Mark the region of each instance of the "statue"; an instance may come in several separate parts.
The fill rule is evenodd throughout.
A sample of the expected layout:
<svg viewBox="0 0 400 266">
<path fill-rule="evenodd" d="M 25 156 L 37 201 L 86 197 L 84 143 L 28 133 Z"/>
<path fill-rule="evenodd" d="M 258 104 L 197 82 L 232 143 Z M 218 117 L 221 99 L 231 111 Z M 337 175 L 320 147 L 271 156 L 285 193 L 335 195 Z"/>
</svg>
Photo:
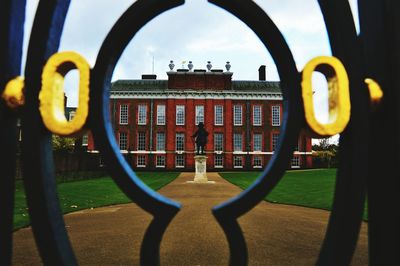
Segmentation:
<svg viewBox="0 0 400 266">
<path fill-rule="evenodd" d="M 205 154 L 205 153 L 204 149 L 207 142 L 207 137 L 209 134 L 204 128 L 204 124 L 205 123 L 201 122 L 198 125 L 198 129 L 192 137 L 195 138 L 196 148 L 196 154 Z"/>
</svg>

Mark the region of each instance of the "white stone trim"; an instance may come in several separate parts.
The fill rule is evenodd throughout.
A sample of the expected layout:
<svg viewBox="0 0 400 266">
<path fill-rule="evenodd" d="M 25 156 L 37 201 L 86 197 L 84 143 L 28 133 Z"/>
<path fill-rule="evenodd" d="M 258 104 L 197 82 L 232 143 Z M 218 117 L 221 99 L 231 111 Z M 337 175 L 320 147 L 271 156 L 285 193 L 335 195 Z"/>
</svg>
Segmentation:
<svg viewBox="0 0 400 266">
<path fill-rule="evenodd" d="M 292 154 L 297 155 L 312 155 L 312 152 L 304 152 L 294 151 L 294 153 Z"/>
</svg>

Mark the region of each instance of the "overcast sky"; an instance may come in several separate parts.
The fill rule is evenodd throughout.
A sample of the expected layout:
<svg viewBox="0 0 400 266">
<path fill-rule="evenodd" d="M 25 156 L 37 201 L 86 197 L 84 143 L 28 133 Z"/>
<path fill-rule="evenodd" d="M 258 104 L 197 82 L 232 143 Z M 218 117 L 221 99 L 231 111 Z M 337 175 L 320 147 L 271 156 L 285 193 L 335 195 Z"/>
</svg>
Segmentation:
<svg viewBox="0 0 400 266">
<path fill-rule="evenodd" d="M 184 5 L 162 14 L 148 23 L 131 41 L 118 63 L 113 75 L 113 80 L 122 79 L 140 79 L 142 74 L 156 74 L 158 79 L 166 79 L 169 61 L 173 59 L 177 69 L 181 68 L 183 61 L 193 61 L 194 68 L 206 68 L 207 61 L 211 61 L 213 68 L 224 69 L 226 61 L 230 61 L 234 80 L 258 80 L 258 66 L 266 64 L 267 74 L 267 80 L 279 80 L 275 65 L 266 49 L 253 32 L 242 22 L 232 15 L 204 0 L 187 0 Z M 328 39 L 321 12 L 316 0 L 259 0 L 255 3 L 261 6 L 272 19 L 283 34 L 294 56 L 297 68 L 300 72 L 310 59 L 320 55 L 331 55 Z M 130 0 L 72 0 L 66 21 L 59 51 L 73 50 L 84 56 L 93 68 L 97 54 L 104 39 L 112 26 L 121 15 L 134 1 Z M 317 118 L 322 120 L 326 119 L 327 113 L 326 87 L 322 79 L 316 75 L 315 82 L 316 86 L 315 105 L 319 109 Z M 77 96 L 76 85 L 72 85 L 77 79 L 76 73 L 67 74 L 66 91 L 68 98 L 68 106 L 77 106 Z M 26 51 L 30 30 L 38 0 L 27 0 L 26 24 L 24 46 Z M 358 17 L 355 5 L 356 0 L 350 0 L 356 22 Z"/>
</svg>

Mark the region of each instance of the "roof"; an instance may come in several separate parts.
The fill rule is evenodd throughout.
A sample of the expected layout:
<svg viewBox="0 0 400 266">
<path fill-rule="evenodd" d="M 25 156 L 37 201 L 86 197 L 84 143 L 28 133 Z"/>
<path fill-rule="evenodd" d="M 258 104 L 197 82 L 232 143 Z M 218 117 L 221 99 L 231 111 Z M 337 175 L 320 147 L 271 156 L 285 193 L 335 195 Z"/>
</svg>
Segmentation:
<svg viewBox="0 0 400 266">
<path fill-rule="evenodd" d="M 111 91 L 140 91 L 147 90 L 156 91 L 168 91 L 168 80 L 141 80 L 119 80 L 112 82 L 111 87 Z M 232 91 L 251 91 L 270 92 L 277 93 L 281 92 L 280 87 L 280 81 L 232 81 Z"/>
<path fill-rule="evenodd" d="M 280 87 L 280 82 L 276 81 L 232 81 L 232 90 L 245 91 L 260 91 L 277 92 L 281 92 Z"/>
<path fill-rule="evenodd" d="M 111 91 L 132 90 L 142 91 L 143 90 L 158 90 L 162 91 L 168 89 L 168 81 L 166 80 L 145 80 L 142 79 L 138 80 L 118 80 L 114 82 L 111 83 Z"/>
</svg>

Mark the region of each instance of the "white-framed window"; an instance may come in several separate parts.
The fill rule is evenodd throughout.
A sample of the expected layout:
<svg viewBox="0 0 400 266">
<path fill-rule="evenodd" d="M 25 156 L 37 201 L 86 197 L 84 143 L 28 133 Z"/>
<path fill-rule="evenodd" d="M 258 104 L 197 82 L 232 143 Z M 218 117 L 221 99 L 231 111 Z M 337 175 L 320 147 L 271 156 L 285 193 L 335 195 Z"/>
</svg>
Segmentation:
<svg viewBox="0 0 400 266">
<path fill-rule="evenodd" d="M 165 151 L 165 133 L 163 132 L 157 132 L 156 135 L 156 151 Z"/>
<path fill-rule="evenodd" d="M 105 165 L 105 163 L 103 157 L 99 156 L 99 167 L 104 167 Z"/>
<path fill-rule="evenodd" d="M 233 158 L 234 168 L 242 168 L 243 166 L 243 161 L 242 156 L 234 156 Z"/>
<path fill-rule="evenodd" d="M 262 124 L 262 106 L 258 105 L 254 105 L 253 108 L 253 125 L 256 126 L 261 126 Z"/>
<path fill-rule="evenodd" d="M 82 137 L 82 146 L 88 146 L 88 134 L 84 134 Z"/>
<path fill-rule="evenodd" d="M 278 144 L 279 134 L 275 133 L 272 133 L 272 151 L 275 151 L 277 147 Z"/>
<path fill-rule="evenodd" d="M 138 132 L 137 146 L 137 150 L 140 151 L 145 151 L 146 149 L 146 132 Z"/>
<path fill-rule="evenodd" d="M 184 155 L 181 154 L 177 154 L 175 158 L 175 164 L 177 168 L 183 168 L 185 165 L 184 159 Z"/>
<path fill-rule="evenodd" d="M 240 105 L 234 105 L 233 108 L 233 114 L 234 126 L 241 126 L 242 124 L 242 106 Z"/>
<path fill-rule="evenodd" d="M 223 133 L 214 133 L 214 150 L 217 151 L 223 151 Z"/>
<path fill-rule="evenodd" d="M 138 155 L 137 158 L 137 167 L 145 167 L 146 165 L 146 156 L 144 155 Z"/>
<path fill-rule="evenodd" d="M 273 105 L 272 108 L 272 126 L 280 126 L 281 122 L 280 113 L 280 105 Z"/>
<path fill-rule="evenodd" d="M 195 123 L 197 126 L 200 122 L 204 123 L 204 107 L 203 105 L 199 105 L 195 107 Z"/>
<path fill-rule="evenodd" d="M 69 119 L 68 117 L 69 121 L 73 120 L 74 116 L 75 118 L 76 112 L 74 111 L 70 111 L 69 114 Z"/>
<path fill-rule="evenodd" d="M 214 164 L 215 168 L 222 168 L 223 166 L 223 155 L 215 155 L 214 160 Z"/>
<path fill-rule="evenodd" d="M 261 152 L 262 150 L 262 134 L 258 133 L 254 133 L 253 136 L 253 151 Z"/>
<path fill-rule="evenodd" d="M 184 151 L 185 146 L 184 143 L 184 133 L 176 133 L 176 151 Z"/>
<path fill-rule="evenodd" d="M 156 167 L 165 167 L 165 156 L 161 155 L 157 155 L 156 158 Z"/>
<path fill-rule="evenodd" d="M 165 113 L 166 108 L 165 105 L 157 105 L 157 119 L 156 124 L 159 125 L 165 125 L 166 123 L 166 111 Z"/>
<path fill-rule="evenodd" d="M 138 125 L 146 125 L 147 121 L 147 105 L 141 104 L 139 105 L 138 106 Z"/>
<path fill-rule="evenodd" d="M 215 112 L 214 119 L 215 121 L 215 125 L 218 126 L 222 126 L 223 124 L 223 105 L 216 105 L 214 110 Z"/>
<path fill-rule="evenodd" d="M 126 104 L 122 104 L 120 105 L 119 120 L 119 124 L 122 125 L 127 125 L 128 123 L 128 105 Z"/>
<path fill-rule="evenodd" d="M 242 134 L 238 133 L 234 133 L 233 139 L 234 143 L 234 151 L 241 151 L 243 150 L 242 145 Z"/>
<path fill-rule="evenodd" d="M 291 161 L 291 167 L 294 168 L 300 168 L 300 157 L 298 156 L 294 156 Z"/>
<path fill-rule="evenodd" d="M 184 125 L 185 123 L 185 106 L 183 105 L 177 105 L 176 108 L 176 125 Z"/>
<path fill-rule="evenodd" d="M 119 146 L 120 150 L 127 150 L 128 146 L 128 142 L 127 133 L 125 132 L 120 132 L 119 135 Z"/>
<path fill-rule="evenodd" d="M 262 157 L 260 156 L 254 156 L 253 159 L 253 167 L 256 168 L 262 168 Z"/>
</svg>

